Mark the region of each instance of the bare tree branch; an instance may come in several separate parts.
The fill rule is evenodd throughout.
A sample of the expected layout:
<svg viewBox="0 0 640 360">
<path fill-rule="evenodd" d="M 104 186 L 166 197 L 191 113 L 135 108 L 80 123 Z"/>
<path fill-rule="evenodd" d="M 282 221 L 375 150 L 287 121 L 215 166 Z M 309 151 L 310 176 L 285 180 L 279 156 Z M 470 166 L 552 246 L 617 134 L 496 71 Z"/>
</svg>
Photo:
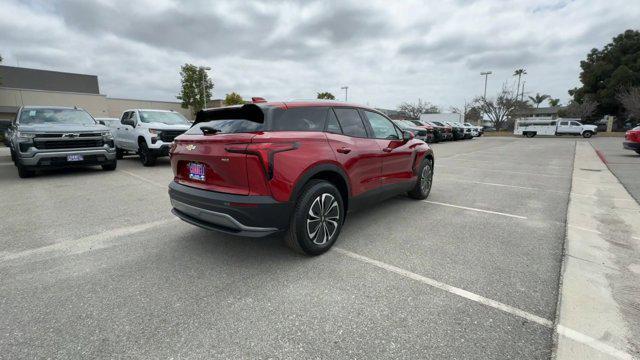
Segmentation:
<svg viewBox="0 0 640 360">
<path fill-rule="evenodd" d="M 474 101 L 474 103 L 477 108 L 491 123 L 496 130 L 506 129 L 511 121 L 513 122 L 518 112 L 531 106 L 527 103 L 516 99 L 512 91 L 508 90 L 506 85 L 498 94 L 495 99 L 481 97 L 477 97 Z"/>
<path fill-rule="evenodd" d="M 640 87 L 633 87 L 631 88 L 625 88 L 620 90 L 616 97 L 616 98 L 623 106 L 626 112 L 629 117 L 636 120 L 640 120 Z"/>
<path fill-rule="evenodd" d="M 421 114 L 436 113 L 440 113 L 440 109 L 436 106 L 431 104 L 428 102 L 424 102 L 419 99 L 417 103 L 411 103 L 405 102 L 398 106 L 398 111 L 404 113 L 408 118 L 413 119 L 419 119 Z"/>
</svg>

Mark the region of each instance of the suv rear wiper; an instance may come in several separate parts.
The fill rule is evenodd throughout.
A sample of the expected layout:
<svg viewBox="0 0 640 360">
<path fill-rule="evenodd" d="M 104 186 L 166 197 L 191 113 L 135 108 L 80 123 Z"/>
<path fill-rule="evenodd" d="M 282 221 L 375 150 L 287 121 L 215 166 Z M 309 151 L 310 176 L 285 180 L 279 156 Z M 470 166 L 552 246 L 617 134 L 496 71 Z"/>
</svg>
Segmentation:
<svg viewBox="0 0 640 360">
<path fill-rule="evenodd" d="M 216 129 L 212 127 L 206 126 L 201 126 L 200 129 L 203 133 L 205 135 L 214 135 L 221 131 L 218 129 Z"/>
</svg>

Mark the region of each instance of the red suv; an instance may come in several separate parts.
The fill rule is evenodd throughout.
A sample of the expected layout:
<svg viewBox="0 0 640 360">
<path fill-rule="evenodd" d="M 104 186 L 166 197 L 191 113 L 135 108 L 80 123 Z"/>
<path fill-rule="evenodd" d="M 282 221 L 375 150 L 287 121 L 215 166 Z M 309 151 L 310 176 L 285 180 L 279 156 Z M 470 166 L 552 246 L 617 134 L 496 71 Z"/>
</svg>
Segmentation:
<svg viewBox="0 0 640 360">
<path fill-rule="evenodd" d="M 259 237 L 286 232 L 286 242 L 293 249 L 309 255 L 321 254 L 329 249 L 338 237 L 347 212 L 358 209 L 385 198 L 404 193 L 415 199 L 426 199 L 431 189 L 434 161 L 433 152 L 425 142 L 413 138 L 413 134 L 401 131 L 392 121 L 376 110 L 356 105 L 332 102 L 265 102 L 205 110 L 198 113 L 193 126 L 184 134 L 176 138 L 170 153 L 174 179 L 168 188 L 174 214 L 185 221 L 203 228 L 249 237 Z"/>
</svg>

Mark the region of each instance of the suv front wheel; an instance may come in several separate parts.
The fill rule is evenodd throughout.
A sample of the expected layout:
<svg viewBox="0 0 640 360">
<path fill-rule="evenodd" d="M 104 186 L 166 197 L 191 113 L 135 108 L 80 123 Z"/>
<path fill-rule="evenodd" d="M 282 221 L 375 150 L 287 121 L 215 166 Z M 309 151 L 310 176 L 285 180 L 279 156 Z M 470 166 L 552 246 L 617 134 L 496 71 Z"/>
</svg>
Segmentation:
<svg viewBox="0 0 640 360">
<path fill-rule="evenodd" d="M 309 255 L 318 255 L 324 253 L 334 244 L 340 233 L 344 218 L 344 208 L 342 196 L 336 187 L 329 182 L 322 180 L 312 180 L 304 188 L 296 204 L 288 233 L 285 240 L 288 246 L 298 252 Z"/>
<path fill-rule="evenodd" d="M 139 144 L 139 149 L 138 151 L 140 160 L 144 167 L 145 166 L 154 166 L 156 163 L 157 158 L 155 154 L 149 149 L 146 143 L 146 141 L 140 141 Z"/>
</svg>

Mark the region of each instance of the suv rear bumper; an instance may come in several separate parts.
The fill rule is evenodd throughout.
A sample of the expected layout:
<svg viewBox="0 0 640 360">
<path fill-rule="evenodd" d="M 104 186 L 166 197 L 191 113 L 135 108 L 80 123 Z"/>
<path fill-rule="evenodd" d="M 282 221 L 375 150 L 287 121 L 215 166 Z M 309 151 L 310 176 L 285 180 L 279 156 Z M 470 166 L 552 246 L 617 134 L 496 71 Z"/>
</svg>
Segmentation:
<svg viewBox="0 0 640 360">
<path fill-rule="evenodd" d="M 172 213 L 186 222 L 207 229 L 240 236 L 253 237 L 263 237 L 279 232 L 285 231 L 288 227 L 293 206 L 291 203 L 279 202 L 269 196 L 249 196 L 229 194 L 199 189 L 173 182 L 169 186 L 169 194 L 172 206 Z"/>
<path fill-rule="evenodd" d="M 28 157 L 24 157 L 24 154 L 16 152 L 17 159 L 16 159 L 19 164 L 26 167 L 61 167 L 87 165 L 99 165 L 116 161 L 116 155 L 115 148 L 99 148 L 101 149 L 79 150 L 53 151 L 45 151 L 33 153 L 33 156 Z M 85 159 L 84 161 L 72 162 L 67 162 L 67 155 L 82 155 Z"/>
<path fill-rule="evenodd" d="M 624 142 L 623 143 L 623 147 L 624 149 L 635 150 L 637 151 L 640 150 L 640 142 L 632 142 L 626 141 Z"/>
</svg>

